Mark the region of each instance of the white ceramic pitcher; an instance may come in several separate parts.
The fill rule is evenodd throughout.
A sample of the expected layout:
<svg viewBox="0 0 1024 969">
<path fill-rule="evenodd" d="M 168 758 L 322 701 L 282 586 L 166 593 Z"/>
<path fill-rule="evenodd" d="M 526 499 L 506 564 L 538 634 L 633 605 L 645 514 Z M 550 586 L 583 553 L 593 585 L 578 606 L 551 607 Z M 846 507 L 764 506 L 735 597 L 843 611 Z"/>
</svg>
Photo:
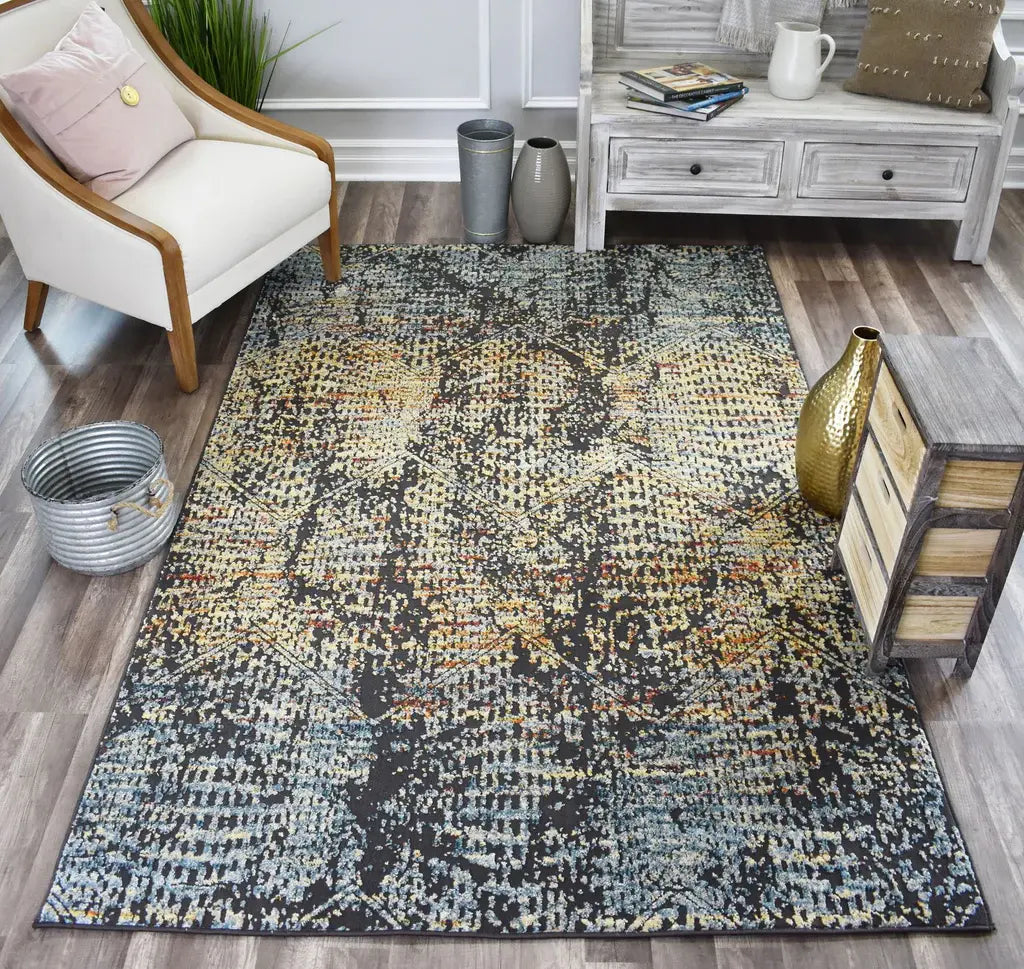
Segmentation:
<svg viewBox="0 0 1024 969">
<path fill-rule="evenodd" d="M 777 22 L 777 36 L 768 71 L 768 83 L 771 94 L 779 98 L 791 100 L 803 100 L 811 98 L 816 92 L 823 72 L 834 57 L 836 46 L 833 37 L 822 33 L 817 25 L 797 22 Z M 827 42 L 829 50 L 825 59 L 821 60 L 821 41 Z"/>
</svg>

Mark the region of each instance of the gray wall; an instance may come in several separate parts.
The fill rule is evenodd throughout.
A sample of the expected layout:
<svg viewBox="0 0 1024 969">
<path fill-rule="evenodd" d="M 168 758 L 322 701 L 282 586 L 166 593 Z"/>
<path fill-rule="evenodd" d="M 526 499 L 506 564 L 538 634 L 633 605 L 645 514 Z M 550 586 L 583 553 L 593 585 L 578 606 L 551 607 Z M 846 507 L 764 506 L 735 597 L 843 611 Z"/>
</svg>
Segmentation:
<svg viewBox="0 0 1024 969">
<path fill-rule="evenodd" d="M 480 116 L 502 117 L 515 125 L 518 141 L 539 133 L 555 137 L 564 143 L 572 164 L 575 154 L 575 107 L 578 73 L 578 0 L 335 0 L 260 0 L 280 31 L 291 21 L 289 37 L 295 40 L 337 19 L 341 24 L 281 60 L 267 107 L 273 115 L 323 134 L 335 146 L 340 176 L 353 179 L 433 180 L 458 178 L 454 130 L 461 121 Z M 1024 57 L 1024 0 L 1008 0 L 1003 27 L 1012 50 Z M 1024 188 L 1024 123 L 1019 128 L 1006 184 Z"/>
<path fill-rule="evenodd" d="M 334 144 L 341 177 L 371 179 L 457 179 L 456 127 L 464 120 L 485 116 L 500 117 L 515 124 L 517 141 L 542 133 L 560 139 L 574 160 L 575 108 L 578 79 L 578 0 L 302 0 L 261 0 L 279 31 L 291 21 L 289 38 L 298 39 L 337 19 L 342 23 L 281 60 L 266 108 L 272 115 L 323 134 Z"/>
</svg>

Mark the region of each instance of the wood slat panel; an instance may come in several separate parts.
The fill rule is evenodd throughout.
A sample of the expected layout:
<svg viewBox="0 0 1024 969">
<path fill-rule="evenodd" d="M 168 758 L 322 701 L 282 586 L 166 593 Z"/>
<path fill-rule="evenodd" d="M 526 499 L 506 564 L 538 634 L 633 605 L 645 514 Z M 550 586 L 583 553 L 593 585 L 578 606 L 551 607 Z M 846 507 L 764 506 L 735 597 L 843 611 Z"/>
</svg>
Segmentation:
<svg viewBox="0 0 1024 969">
<path fill-rule="evenodd" d="M 943 641 L 948 640 L 955 641 L 963 639 L 977 603 L 977 597 L 929 596 L 907 596 L 895 636 L 900 640 Z"/>
<path fill-rule="evenodd" d="M 618 65 L 667 63 L 691 55 L 699 55 L 727 69 L 750 72 L 754 76 L 765 76 L 768 63 L 768 56 L 747 53 L 719 43 L 716 38 L 723 0 L 594 0 L 595 70 L 623 69 Z M 834 37 L 837 45 L 837 57 L 826 73 L 830 76 L 844 77 L 849 75 L 860 44 L 867 12 L 866 7 L 851 6 L 831 9 L 826 13 L 822 29 Z"/>
<path fill-rule="evenodd" d="M 1002 531 L 998 529 L 931 528 L 926 532 L 914 571 L 915 575 L 930 576 L 948 576 L 983 577 L 987 574 L 993 553 Z"/>
<path fill-rule="evenodd" d="M 1008 507 L 1023 469 L 1024 464 L 1017 462 L 966 460 L 953 460 L 948 462 L 938 493 L 937 505 L 941 507 L 957 508 L 1004 509 Z"/>
</svg>

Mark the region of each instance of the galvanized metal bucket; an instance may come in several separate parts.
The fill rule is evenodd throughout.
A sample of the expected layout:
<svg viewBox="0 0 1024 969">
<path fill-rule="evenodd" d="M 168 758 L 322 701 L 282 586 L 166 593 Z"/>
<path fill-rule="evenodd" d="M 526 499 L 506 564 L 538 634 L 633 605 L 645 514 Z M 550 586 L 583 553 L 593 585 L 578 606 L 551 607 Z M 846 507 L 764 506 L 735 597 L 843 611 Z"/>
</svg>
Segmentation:
<svg viewBox="0 0 1024 969">
<path fill-rule="evenodd" d="M 51 556 L 62 566 L 89 575 L 112 575 L 135 569 L 155 555 L 166 541 L 175 523 L 173 483 L 167 477 L 162 441 L 153 429 L 131 421 L 112 421 L 84 425 L 67 431 L 43 443 L 28 457 L 22 468 L 22 481 L 32 500 L 34 510 Z"/>
</svg>

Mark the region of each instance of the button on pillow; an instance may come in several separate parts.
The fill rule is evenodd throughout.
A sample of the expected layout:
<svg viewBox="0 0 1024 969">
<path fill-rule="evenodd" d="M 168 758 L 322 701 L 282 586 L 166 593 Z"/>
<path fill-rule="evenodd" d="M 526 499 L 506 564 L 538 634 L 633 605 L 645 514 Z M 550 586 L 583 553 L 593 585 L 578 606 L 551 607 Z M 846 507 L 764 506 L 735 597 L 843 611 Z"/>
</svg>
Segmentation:
<svg viewBox="0 0 1024 969">
<path fill-rule="evenodd" d="M 158 73 L 133 49 L 120 29 L 94 1 L 86 7 L 75 25 L 53 50 L 25 68 L 0 76 L 0 80 L 20 117 L 29 124 L 73 177 L 107 199 L 113 199 L 133 185 L 167 153 L 196 135 L 160 80 Z"/>
</svg>

